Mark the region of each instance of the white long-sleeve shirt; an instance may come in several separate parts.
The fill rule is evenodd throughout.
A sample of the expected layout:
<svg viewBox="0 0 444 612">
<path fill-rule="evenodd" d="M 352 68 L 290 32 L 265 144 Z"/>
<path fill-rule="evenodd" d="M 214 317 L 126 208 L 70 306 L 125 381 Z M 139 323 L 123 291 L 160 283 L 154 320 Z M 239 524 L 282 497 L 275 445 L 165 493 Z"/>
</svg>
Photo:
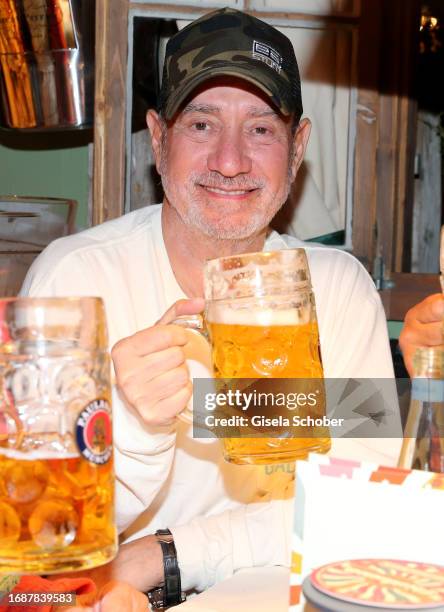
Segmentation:
<svg viewBox="0 0 444 612">
<path fill-rule="evenodd" d="M 193 439 L 190 426 L 180 422 L 170 427 L 149 427 L 120 399 L 118 389 L 113 389 L 113 400 L 117 519 L 119 528 L 130 539 L 168 526 L 174 534 L 184 588 L 201 590 L 230 575 L 238 568 L 257 565 L 288 564 L 292 505 L 292 474 L 288 466 L 237 466 L 224 461 L 219 441 L 212 439 Z M 142 209 L 72 236 L 56 240 L 34 262 L 23 285 L 22 295 L 38 296 L 101 296 L 105 303 L 111 347 L 119 340 L 153 325 L 174 302 L 185 297 L 174 276 L 162 236 L 160 204 Z M 295 238 L 271 232 L 264 250 L 304 247 L 307 253 L 315 296 L 325 377 L 393 377 L 385 318 L 379 297 L 367 272 L 353 256 L 339 250 L 305 244 Z M 392 440 L 333 440 L 333 453 L 361 460 L 368 459 L 391 465 L 396 461 L 400 445 Z M 195 364 L 190 362 L 191 375 Z"/>
</svg>

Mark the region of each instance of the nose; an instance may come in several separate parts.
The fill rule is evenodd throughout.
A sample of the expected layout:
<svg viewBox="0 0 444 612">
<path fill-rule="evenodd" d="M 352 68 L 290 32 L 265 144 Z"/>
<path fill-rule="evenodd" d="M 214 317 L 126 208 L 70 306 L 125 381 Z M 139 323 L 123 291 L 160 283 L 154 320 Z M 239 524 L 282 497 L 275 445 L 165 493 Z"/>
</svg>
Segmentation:
<svg viewBox="0 0 444 612">
<path fill-rule="evenodd" d="M 208 157 L 208 170 L 215 171 L 226 177 L 234 177 L 240 174 L 246 174 L 250 172 L 252 167 L 252 161 L 245 142 L 243 141 L 243 137 L 239 130 L 233 129 L 224 129 L 215 143 L 213 149 Z"/>
</svg>

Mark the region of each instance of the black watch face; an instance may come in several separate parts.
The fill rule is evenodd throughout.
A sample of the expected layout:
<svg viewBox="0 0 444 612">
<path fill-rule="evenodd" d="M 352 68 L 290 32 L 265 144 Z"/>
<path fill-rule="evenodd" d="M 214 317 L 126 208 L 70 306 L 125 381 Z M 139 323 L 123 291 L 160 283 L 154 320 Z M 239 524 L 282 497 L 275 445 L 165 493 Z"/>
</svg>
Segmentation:
<svg viewBox="0 0 444 612">
<path fill-rule="evenodd" d="M 152 607 L 156 609 L 160 609 L 164 607 L 164 589 L 162 586 L 147 592 L 148 600 Z"/>
</svg>

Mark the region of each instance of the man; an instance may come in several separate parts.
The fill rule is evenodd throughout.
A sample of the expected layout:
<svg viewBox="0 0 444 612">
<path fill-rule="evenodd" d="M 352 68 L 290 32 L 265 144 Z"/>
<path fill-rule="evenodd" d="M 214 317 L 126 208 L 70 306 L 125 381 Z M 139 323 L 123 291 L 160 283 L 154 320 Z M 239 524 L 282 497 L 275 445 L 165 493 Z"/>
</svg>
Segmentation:
<svg viewBox="0 0 444 612">
<path fill-rule="evenodd" d="M 113 400 L 115 427 L 115 456 L 117 480 L 117 516 L 120 531 L 135 539 L 121 548 L 117 561 L 101 571 L 104 577 L 118 577 L 145 591 L 160 584 L 164 576 L 161 547 L 152 532 L 169 527 L 175 540 L 183 588 L 202 590 L 244 566 L 288 564 L 292 489 L 291 474 L 253 466 L 237 466 L 224 462 L 218 441 L 193 439 L 189 427 L 176 419 L 191 397 L 194 365 L 184 357 L 189 336 L 185 330 L 170 323 L 178 316 L 203 311 L 202 268 L 206 259 L 230 254 L 306 246 L 300 240 L 268 231 L 269 222 L 284 203 L 303 157 L 310 133 L 310 121 L 301 118 L 302 106 L 298 68 L 290 40 L 266 23 L 232 9 L 220 9 L 192 23 L 168 41 L 159 114 L 150 109 L 147 118 L 157 168 L 165 191 L 163 206 L 151 206 L 52 244 L 32 266 L 22 292 L 32 295 L 100 295 L 105 300 L 116 380 Z M 327 377 L 393 377 L 384 313 L 373 283 L 358 261 L 345 252 L 312 246 L 307 249 L 318 314 L 324 371 Z M 370 441 L 349 441 L 340 454 L 394 464 L 399 450 Z"/>
</svg>

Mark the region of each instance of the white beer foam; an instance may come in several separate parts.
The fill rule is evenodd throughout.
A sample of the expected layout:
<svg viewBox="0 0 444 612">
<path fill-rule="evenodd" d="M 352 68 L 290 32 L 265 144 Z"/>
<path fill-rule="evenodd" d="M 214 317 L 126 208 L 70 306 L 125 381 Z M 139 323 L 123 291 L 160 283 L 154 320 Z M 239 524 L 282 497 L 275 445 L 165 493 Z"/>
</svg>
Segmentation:
<svg viewBox="0 0 444 612">
<path fill-rule="evenodd" d="M 13 459 L 31 461 L 39 460 L 62 459 L 71 459 L 80 457 L 80 453 L 74 453 L 72 452 L 68 453 L 61 451 L 50 451 L 43 449 L 30 452 L 22 451 L 15 449 L 0 447 L 0 455 Z"/>
<path fill-rule="evenodd" d="M 229 309 L 225 306 L 218 307 L 217 305 L 212 305 L 210 312 L 205 316 L 210 323 L 228 324 L 232 325 L 265 326 L 291 326 L 305 324 L 309 322 L 310 316 L 307 311 L 299 311 L 296 309 L 284 309 L 280 310 L 270 309 L 259 310 L 237 309 Z"/>
</svg>

